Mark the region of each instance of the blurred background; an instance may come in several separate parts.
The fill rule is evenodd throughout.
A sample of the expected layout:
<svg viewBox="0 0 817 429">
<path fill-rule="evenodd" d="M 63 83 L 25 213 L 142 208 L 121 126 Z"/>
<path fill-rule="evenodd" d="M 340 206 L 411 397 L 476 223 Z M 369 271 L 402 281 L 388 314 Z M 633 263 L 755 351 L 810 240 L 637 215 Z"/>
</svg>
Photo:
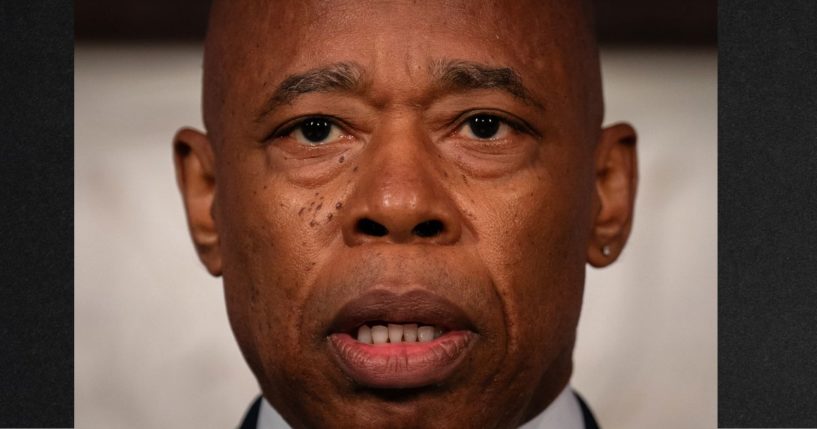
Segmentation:
<svg viewBox="0 0 817 429">
<path fill-rule="evenodd" d="M 75 1 L 76 44 L 75 67 L 75 326 L 76 428 L 234 427 L 259 390 L 233 339 L 227 321 L 220 280 L 211 278 L 198 262 L 189 239 L 171 161 L 171 137 L 181 125 L 200 127 L 201 47 L 209 2 L 188 0 Z M 607 111 L 605 123 L 627 120 L 639 130 L 640 184 L 634 227 L 630 243 L 619 261 L 607 270 L 588 269 L 588 282 L 575 357 L 576 365 L 572 385 L 586 397 L 604 428 L 716 428 L 716 137 L 717 69 L 715 1 L 655 2 L 647 0 L 596 0 Z"/>
</svg>

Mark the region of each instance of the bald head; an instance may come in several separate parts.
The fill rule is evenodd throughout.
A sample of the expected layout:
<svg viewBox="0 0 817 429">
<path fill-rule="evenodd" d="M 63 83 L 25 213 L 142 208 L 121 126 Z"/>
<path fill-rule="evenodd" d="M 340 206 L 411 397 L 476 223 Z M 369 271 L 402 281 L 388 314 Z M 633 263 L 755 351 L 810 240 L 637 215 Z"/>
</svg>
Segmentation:
<svg viewBox="0 0 817 429">
<path fill-rule="evenodd" d="M 319 66 L 352 62 L 362 66 L 369 75 L 379 75 L 391 80 L 390 70 L 379 70 L 375 59 L 380 57 L 403 70 L 425 69 L 431 74 L 434 64 L 454 59 L 475 60 L 494 67 L 511 69 L 527 85 L 551 89 L 558 86 L 562 91 L 543 91 L 542 98 L 553 98 L 548 104 L 557 104 L 557 97 L 568 97 L 575 108 L 584 110 L 588 129 L 599 129 L 603 115 L 600 70 L 590 1 L 526 1 L 502 2 L 445 1 L 435 2 L 381 1 L 238 1 L 216 0 L 212 4 L 205 49 L 203 107 L 205 126 L 214 137 L 220 136 L 224 118 L 236 114 L 236 105 L 252 102 L 254 107 L 262 106 L 283 80 Z M 476 50 L 469 59 L 458 45 L 471 44 Z M 389 40 L 400 42 L 395 46 L 388 45 Z"/>
</svg>

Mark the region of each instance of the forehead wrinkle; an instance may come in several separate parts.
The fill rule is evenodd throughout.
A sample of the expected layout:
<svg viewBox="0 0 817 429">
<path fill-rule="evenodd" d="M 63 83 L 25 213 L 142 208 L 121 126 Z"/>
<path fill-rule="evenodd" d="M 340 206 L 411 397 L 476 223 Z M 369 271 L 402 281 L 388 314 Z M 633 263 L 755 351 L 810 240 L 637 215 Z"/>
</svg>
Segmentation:
<svg viewBox="0 0 817 429">
<path fill-rule="evenodd" d="M 258 117 L 259 121 L 270 112 L 283 105 L 288 104 L 302 95 L 314 92 L 343 92 L 358 93 L 363 91 L 366 85 L 364 78 L 365 74 L 363 68 L 354 62 L 338 62 L 287 76 L 276 88 L 266 103 L 261 113 Z"/>
<path fill-rule="evenodd" d="M 509 67 L 497 67 L 475 62 L 460 60 L 441 59 L 432 63 L 430 72 L 436 84 L 440 89 L 445 90 L 499 89 L 508 93 L 528 104 L 544 109 L 543 104 L 536 99 L 528 88 L 524 85 L 520 76 L 516 71 Z"/>
</svg>

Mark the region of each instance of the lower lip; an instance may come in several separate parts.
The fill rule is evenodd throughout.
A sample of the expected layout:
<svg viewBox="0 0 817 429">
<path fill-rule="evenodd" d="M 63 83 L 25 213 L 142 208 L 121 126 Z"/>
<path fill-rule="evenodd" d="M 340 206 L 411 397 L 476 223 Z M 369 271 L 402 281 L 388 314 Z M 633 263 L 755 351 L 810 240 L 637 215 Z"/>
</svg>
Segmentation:
<svg viewBox="0 0 817 429">
<path fill-rule="evenodd" d="M 361 343 L 345 333 L 333 334 L 329 337 L 335 356 L 343 371 L 358 384 L 373 388 L 415 388 L 440 383 L 450 376 L 461 363 L 468 352 L 475 335 L 469 331 L 451 331 L 431 341 L 422 343 L 403 343 L 374 345 Z"/>
</svg>

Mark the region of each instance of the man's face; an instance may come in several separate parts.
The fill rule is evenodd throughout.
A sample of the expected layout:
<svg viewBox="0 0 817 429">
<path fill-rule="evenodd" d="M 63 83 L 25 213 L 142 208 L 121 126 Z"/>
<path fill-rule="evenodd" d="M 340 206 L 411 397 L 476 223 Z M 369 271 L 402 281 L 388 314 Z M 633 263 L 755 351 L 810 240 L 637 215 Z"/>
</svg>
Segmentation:
<svg viewBox="0 0 817 429">
<path fill-rule="evenodd" d="M 208 142 L 186 130 L 177 137 L 177 162 L 192 232 L 203 261 L 213 274 L 222 274 L 231 328 L 266 397 L 293 425 L 315 427 L 496 427 L 515 425 L 539 413 L 568 382 L 587 259 L 604 266 L 598 251 L 598 220 L 605 207 L 599 195 L 599 109 L 594 106 L 598 82 L 588 52 L 577 13 L 560 6 L 526 6 L 519 2 L 334 2 L 245 2 L 238 6 L 217 6 L 206 53 L 205 102 Z M 620 227 L 621 240 L 607 234 L 608 241 L 619 249 L 626 238 L 630 214 Z"/>
</svg>

